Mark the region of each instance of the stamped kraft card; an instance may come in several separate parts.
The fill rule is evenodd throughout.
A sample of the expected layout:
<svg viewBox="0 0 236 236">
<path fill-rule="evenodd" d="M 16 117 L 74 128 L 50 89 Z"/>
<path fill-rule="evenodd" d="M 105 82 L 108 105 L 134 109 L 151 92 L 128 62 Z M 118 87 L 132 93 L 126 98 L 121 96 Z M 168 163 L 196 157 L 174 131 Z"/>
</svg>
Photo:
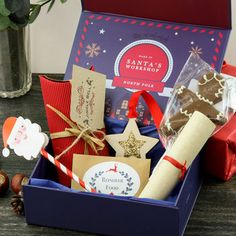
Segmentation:
<svg viewBox="0 0 236 236">
<path fill-rule="evenodd" d="M 105 91 L 106 75 L 99 73 L 74 65 L 73 68 L 72 79 L 70 80 L 71 84 L 71 101 L 70 116 L 72 120 L 78 124 L 82 125 L 85 127 L 89 127 L 93 130 L 104 128 L 104 111 L 105 95 Z"/>
<path fill-rule="evenodd" d="M 83 12 L 81 16 L 66 72 L 65 79 L 67 80 L 71 79 L 72 73 L 72 68 L 74 64 L 87 68 L 93 65 L 96 71 L 107 75 L 106 86 L 106 103 L 105 114 L 111 117 L 115 117 L 119 119 L 126 119 L 129 98 L 132 92 L 136 90 L 149 90 L 164 111 L 167 102 L 175 82 L 181 70 L 191 53 L 198 54 L 204 60 L 218 71 L 220 70 L 230 31 L 229 29 L 225 29 L 168 22 L 111 15 L 107 14 L 97 14 L 90 12 Z M 148 125 L 153 121 L 143 102 L 141 101 L 138 107 L 139 118 L 138 121 Z"/>
<path fill-rule="evenodd" d="M 72 171 L 79 176 L 99 193 L 110 194 L 118 196 L 138 196 L 146 185 L 148 181 L 150 170 L 150 159 L 139 159 L 134 157 L 130 158 L 120 157 L 108 157 L 85 155 L 79 155 L 75 154 L 73 157 L 73 162 Z M 84 191 L 74 180 L 72 180 L 71 187 L 74 189 L 78 189 Z"/>
</svg>

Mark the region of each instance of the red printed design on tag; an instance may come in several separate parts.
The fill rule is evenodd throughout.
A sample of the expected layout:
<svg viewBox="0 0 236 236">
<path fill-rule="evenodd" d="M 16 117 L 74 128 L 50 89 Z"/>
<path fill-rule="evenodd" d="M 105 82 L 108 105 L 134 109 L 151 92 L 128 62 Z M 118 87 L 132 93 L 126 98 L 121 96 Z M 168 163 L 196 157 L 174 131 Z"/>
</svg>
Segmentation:
<svg viewBox="0 0 236 236">
<path fill-rule="evenodd" d="M 119 54 L 116 60 L 115 65 L 115 76 L 113 82 L 113 86 L 135 89 L 162 92 L 164 88 L 166 82 L 170 76 L 173 69 L 173 59 L 171 54 L 167 47 L 160 43 L 156 41 L 152 40 L 140 40 L 126 46 Z"/>
</svg>

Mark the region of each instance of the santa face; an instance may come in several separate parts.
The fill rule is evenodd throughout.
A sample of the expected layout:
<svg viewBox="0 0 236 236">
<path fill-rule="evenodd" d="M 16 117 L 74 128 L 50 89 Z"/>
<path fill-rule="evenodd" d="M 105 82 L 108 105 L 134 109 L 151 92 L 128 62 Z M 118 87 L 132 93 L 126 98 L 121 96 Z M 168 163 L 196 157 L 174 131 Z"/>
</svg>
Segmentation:
<svg viewBox="0 0 236 236">
<path fill-rule="evenodd" d="M 16 122 L 14 126 L 7 142 L 11 149 L 13 149 L 17 156 L 22 156 L 28 160 L 30 160 L 37 157 L 41 150 L 43 148 L 47 145 L 48 141 L 48 140 L 47 136 L 43 133 L 41 131 L 41 127 L 38 125 L 34 123 L 32 124 L 30 120 L 19 117 Z"/>
<path fill-rule="evenodd" d="M 14 140 L 13 143 L 14 147 L 15 145 L 19 145 L 22 141 L 27 139 L 27 136 L 26 132 L 27 130 L 25 124 L 22 124 L 17 132 Z"/>
</svg>

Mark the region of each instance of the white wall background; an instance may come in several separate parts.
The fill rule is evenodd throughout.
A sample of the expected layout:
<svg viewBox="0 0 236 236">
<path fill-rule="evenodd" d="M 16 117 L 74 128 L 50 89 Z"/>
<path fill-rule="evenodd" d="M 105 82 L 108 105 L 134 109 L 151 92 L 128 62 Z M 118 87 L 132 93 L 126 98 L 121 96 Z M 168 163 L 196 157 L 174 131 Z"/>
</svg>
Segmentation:
<svg viewBox="0 0 236 236">
<path fill-rule="evenodd" d="M 64 4 L 60 4 L 60 1 L 56 1 L 54 8 L 47 15 L 46 9 L 43 10 L 37 20 L 31 26 L 31 50 L 32 72 L 37 73 L 64 73 L 65 71 L 69 56 L 78 22 L 81 10 L 80 0 L 68 0 L 68 2 Z M 226 55 L 227 62 L 236 65 L 236 1 L 232 0 L 233 29 L 232 31 L 230 40 Z"/>
</svg>

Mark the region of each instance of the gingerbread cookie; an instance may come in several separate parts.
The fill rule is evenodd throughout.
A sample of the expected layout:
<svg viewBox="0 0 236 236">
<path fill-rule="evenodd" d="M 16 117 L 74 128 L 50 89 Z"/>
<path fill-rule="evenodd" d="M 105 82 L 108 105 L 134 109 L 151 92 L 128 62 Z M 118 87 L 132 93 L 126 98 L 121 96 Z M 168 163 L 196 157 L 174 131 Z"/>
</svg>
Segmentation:
<svg viewBox="0 0 236 236">
<path fill-rule="evenodd" d="M 225 88 L 225 82 L 224 78 L 220 75 L 212 72 L 207 74 L 202 76 L 202 77 L 199 81 L 198 85 L 198 89 L 197 96 L 198 94 L 199 98 L 203 98 L 206 99 L 214 104 L 215 104 L 221 101 L 222 100 L 222 96 Z"/>
<path fill-rule="evenodd" d="M 203 76 L 200 80 L 198 85 L 200 90 L 195 93 L 188 89 L 184 85 L 176 87 L 176 96 L 181 105 L 181 107 L 178 112 L 165 121 L 165 122 L 160 128 L 160 132 L 166 136 L 169 136 L 179 131 L 188 121 L 194 112 L 194 111 L 198 111 L 204 114 L 216 124 L 219 125 L 223 125 L 227 121 L 223 114 L 216 109 L 212 106 L 222 100 L 222 97 L 224 89 L 224 84 L 225 82 L 223 78 L 215 73 L 210 73 Z"/>
<path fill-rule="evenodd" d="M 177 98 L 181 103 L 182 104 L 185 106 L 186 106 L 194 102 L 199 100 L 199 99 L 196 94 L 192 92 L 192 91 L 188 89 L 184 86 L 183 85 L 181 86 L 176 87 L 176 92 Z"/>
</svg>

